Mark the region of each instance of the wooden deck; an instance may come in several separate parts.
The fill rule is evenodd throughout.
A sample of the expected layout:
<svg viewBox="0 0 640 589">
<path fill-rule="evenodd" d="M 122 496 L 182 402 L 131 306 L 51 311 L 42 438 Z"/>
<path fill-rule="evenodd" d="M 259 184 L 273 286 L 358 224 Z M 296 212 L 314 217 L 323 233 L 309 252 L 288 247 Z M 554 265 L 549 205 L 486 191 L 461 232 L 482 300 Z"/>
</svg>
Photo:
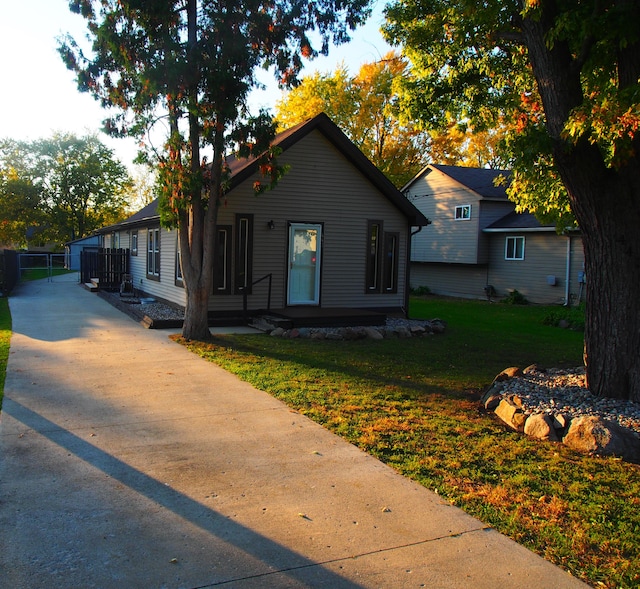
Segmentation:
<svg viewBox="0 0 640 589">
<path fill-rule="evenodd" d="M 384 324 L 387 316 L 383 313 L 364 309 L 340 308 L 298 307 L 292 307 L 284 309 L 267 311 L 264 315 L 274 319 L 280 327 L 287 329 L 298 327 L 336 327 L 359 326 L 371 326 Z"/>
</svg>

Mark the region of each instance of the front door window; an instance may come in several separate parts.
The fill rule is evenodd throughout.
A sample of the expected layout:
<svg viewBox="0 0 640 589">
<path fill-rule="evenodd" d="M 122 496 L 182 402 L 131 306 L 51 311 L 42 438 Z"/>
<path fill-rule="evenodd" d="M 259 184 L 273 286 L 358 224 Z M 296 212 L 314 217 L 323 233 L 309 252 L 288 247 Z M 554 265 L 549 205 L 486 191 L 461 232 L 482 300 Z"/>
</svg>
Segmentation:
<svg viewBox="0 0 640 589">
<path fill-rule="evenodd" d="M 289 256 L 288 305 L 318 305 L 320 289 L 320 267 L 322 226 L 318 224 L 308 224 L 296 223 L 290 225 L 289 240 Z"/>
</svg>

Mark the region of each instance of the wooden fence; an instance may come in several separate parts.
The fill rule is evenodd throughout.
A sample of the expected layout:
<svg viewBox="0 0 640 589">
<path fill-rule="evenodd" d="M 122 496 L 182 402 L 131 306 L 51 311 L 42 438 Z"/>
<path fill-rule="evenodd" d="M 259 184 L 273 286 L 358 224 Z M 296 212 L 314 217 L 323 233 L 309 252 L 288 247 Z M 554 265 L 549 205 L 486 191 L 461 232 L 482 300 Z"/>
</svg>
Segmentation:
<svg viewBox="0 0 640 589">
<path fill-rule="evenodd" d="M 88 283 L 93 279 L 98 279 L 100 289 L 107 290 L 119 290 L 124 274 L 129 274 L 129 249 L 121 249 L 100 248 L 97 250 L 84 250 L 81 254 L 81 282 Z"/>
<path fill-rule="evenodd" d="M 0 250 L 0 291 L 6 295 L 10 293 L 20 279 L 20 272 L 18 260 L 18 252 L 11 250 Z"/>
</svg>

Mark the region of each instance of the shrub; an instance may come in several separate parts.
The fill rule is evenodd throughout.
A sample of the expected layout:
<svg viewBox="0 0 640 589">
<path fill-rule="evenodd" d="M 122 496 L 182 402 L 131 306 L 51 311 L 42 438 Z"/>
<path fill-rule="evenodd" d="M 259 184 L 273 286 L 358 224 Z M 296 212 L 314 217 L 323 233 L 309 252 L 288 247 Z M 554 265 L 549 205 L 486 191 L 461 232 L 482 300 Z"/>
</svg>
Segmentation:
<svg viewBox="0 0 640 589">
<path fill-rule="evenodd" d="M 585 305 L 583 303 L 574 307 L 558 307 L 551 310 L 544 316 L 542 321 L 544 325 L 556 326 L 560 326 L 561 322 L 566 322 L 566 327 L 576 330 L 584 330 L 585 318 Z"/>
<path fill-rule="evenodd" d="M 518 290 L 514 289 L 514 290 L 510 292 L 508 296 L 503 299 L 502 298 L 502 302 L 506 304 L 519 305 L 528 305 L 529 303 L 525 296 L 521 294 Z"/>
<path fill-rule="evenodd" d="M 424 296 L 430 294 L 431 294 L 431 292 L 428 286 L 420 286 L 416 287 L 412 287 L 411 290 L 411 294 L 414 296 Z"/>
</svg>

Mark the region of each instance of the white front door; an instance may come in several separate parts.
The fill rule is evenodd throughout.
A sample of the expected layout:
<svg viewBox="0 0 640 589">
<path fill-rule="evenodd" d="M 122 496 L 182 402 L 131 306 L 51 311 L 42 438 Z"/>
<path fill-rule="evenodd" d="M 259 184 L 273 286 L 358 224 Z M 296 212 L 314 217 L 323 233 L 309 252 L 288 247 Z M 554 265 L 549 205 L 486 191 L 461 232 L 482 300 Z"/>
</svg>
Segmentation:
<svg viewBox="0 0 640 589">
<path fill-rule="evenodd" d="M 317 224 L 292 223 L 289 229 L 289 248 L 288 305 L 318 305 L 320 294 L 320 269 L 322 226 Z"/>
</svg>

